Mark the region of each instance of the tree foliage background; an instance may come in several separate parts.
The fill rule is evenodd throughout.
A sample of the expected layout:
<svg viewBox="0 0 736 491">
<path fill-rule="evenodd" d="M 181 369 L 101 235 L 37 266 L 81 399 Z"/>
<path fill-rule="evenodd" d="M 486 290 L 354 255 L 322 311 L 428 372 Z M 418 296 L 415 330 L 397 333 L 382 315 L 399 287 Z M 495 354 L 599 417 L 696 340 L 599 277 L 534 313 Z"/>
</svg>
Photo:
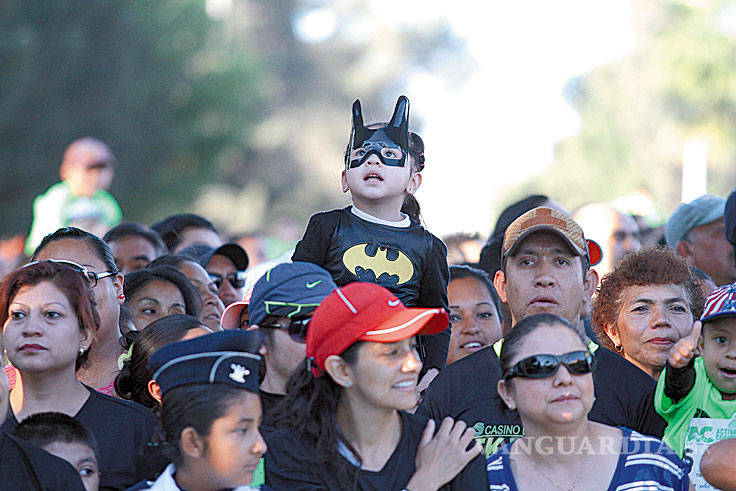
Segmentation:
<svg viewBox="0 0 736 491">
<path fill-rule="evenodd" d="M 565 96 L 580 114 L 580 133 L 557 143 L 553 165 L 515 190 L 516 194 L 544 191 L 572 209 L 588 202 L 604 201 L 638 190 L 648 193 L 662 208 L 660 212 L 665 218 L 680 202 L 682 156 L 687 140 L 698 139 L 707 144 L 709 192 L 726 197 L 736 183 L 736 3 L 723 0 L 685 1 L 632 0 L 633 19 L 637 40 L 636 48 L 623 58 L 570 81 Z"/>
<path fill-rule="evenodd" d="M 0 200 L 0 237 L 28 233 L 33 198 L 58 180 L 58 169 L 65 146 L 76 138 L 89 134 L 109 143 L 120 163 L 111 189 L 127 219 L 150 223 L 179 211 L 202 212 L 226 230 L 237 234 L 264 228 L 284 217 L 302 226 L 313 211 L 343 203 L 338 185 L 344 146 L 349 133 L 351 100 L 359 96 L 367 107 L 392 107 L 409 65 L 430 63 L 437 48 L 459 47 L 444 24 L 397 29 L 376 16 L 363 0 L 334 2 L 340 29 L 321 43 L 305 43 L 295 37 L 294 23 L 314 6 L 316 2 L 295 0 L 208 2 L 204 0 L 127 0 L 43 2 L 8 0 L 0 4 Z"/>
<path fill-rule="evenodd" d="M 361 98 L 369 120 L 380 120 L 407 86 L 411 72 L 419 70 L 447 80 L 448 90 L 461 84 L 474 67 L 461 39 L 444 20 L 414 16 L 411 23 L 387 14 L 367 0 L 126 0 L 45 2 L 3 1 L 0 7 L 0 238 L 29 231 L 32 199 L 58 180 L 58 168 L 64 148 L 74 139 L 89 134 L 109 143 L 120 162 L 111 191 L 121 205 L 125 218 L 149 224 L 176 211 L 200 212 L 231 233 L 247 233 L 285 222 L 301 230 L 310 213 L 346 203 L 338 182 L 350 123 L 349 108 L 354 98 Z M 632 0 L 637 47 L 623 58 L 571 79 L 564 94 L 580 115 L 580 132 L 558 143 L 552 165 L 522 184 L 508 183 L 495 200 L 499 208 L 523 194 L 546 192 L 571 209 L 590 201 L 603 201 L 640 189 L 647 191 L 667 214 L 679 201 L 682 152 L 686 142 L 695 138 L 708 144 L 710 192 L 725 195 L 736 182 L 736 74 L 736 4 L 725 0 Z M 327 9 L 334 18 L 334 31 L 316 43 L 298 37 L 298 25 L 312 10 Z M 493 152 L 479 152 L 478 165 L 486 165 Z M 422 122 L 415 117 L 412 125 L 421 132 Z"/>
</svg>

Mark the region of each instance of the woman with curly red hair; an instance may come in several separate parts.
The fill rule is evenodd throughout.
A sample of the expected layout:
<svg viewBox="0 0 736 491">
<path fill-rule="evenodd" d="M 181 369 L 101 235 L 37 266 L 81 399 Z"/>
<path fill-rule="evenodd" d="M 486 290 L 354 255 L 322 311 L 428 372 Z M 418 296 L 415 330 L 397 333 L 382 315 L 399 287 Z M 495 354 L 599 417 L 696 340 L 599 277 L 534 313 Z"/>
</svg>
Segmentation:
<svg viewBox="0 0 736 491">
<path fill-rule="evenodd" d="M 690 270 L 685 260 L 672 249 L 665 247 L 657 247 L 632 252 L 625 256 L 620 265 L 602 279 L 593 305 L 593 326 L 599 341 L 603 346 L 618 353 L 657 380 L 664 367 L 669 351 L 680 338 L 689 334 L 694 320 L 699 318 L 703 308 L 704 300 L 703 292 Z"/>
</svg>

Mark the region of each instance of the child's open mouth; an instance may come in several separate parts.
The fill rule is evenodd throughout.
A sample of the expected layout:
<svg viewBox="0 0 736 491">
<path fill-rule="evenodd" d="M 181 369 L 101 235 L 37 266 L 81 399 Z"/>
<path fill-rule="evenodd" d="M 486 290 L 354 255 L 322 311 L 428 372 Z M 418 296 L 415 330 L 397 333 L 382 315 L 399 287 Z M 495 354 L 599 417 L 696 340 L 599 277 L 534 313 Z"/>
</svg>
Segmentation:
<svg viewBox="0 0 736 491">
<path fill-rule="evenodd" d="M 375 173 L 369 173 L 364 177 L 364 181 L 372 180 L 383 181 L 382 177 L 379 175 Z"/>
<path fill-rule="evenodd" d="M 731 378 L 736 378 L 736 368 L 729 368 L 721 367 L 721 369 L 720 369 L 726 377 Z"/>
</svg>

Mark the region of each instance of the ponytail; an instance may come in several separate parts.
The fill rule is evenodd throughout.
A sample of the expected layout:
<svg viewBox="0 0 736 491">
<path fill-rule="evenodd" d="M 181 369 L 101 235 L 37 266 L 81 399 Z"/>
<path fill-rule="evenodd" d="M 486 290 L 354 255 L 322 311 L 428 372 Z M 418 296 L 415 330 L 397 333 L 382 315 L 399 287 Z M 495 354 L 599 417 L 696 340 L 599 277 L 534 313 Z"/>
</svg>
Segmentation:
<svg viewBox="0 0 736 491">
<path fill-rule="evenodd" d="M 416 198 L 411 194 L 406 194 L 404 201 L 401 208 L 401 213 L 408 215 L 411 219 L 416 221 L 420 221 L 421 217 L 420 210 L 420 206 Z"/>
<path fill-rule="evenodd" d="M 345 461 L 338 450 L 340 442 L 360 462 L 360 455 L 341 433 L 336 416 L 343 388 L 339 385 L 327 374 L 317 378 L 310 372 L 306 359 L 296 369 L 287 383 L 287 395 L 277 406 L 274 428 L 287 428 L 298 435 L 310 448 L 308 455 L 299 456 L 305 461 L 317 466 L 326 466 L 340 478 L 341 482 L 349 482 L 353 469 Z M 358 341 L 340 355 L 346 363 L 353 364 L 357 359 L 357 347 L 362 343 Z"/>
<path fill-rule="evenodd" d="M 424 168 L 425 163 L 424 150 L 424 144 L 422 139 L 418 134 L 409 132 L 409 154 L 411 158 L 412 166 L 412 172 L 415 173 L 421 172 Z M 401 208 L 401 212 L 409 216 L 412 220 L 421 221 L 421 212 L 419 203 L 414 195 L 406 194 Z"/>
</svg>

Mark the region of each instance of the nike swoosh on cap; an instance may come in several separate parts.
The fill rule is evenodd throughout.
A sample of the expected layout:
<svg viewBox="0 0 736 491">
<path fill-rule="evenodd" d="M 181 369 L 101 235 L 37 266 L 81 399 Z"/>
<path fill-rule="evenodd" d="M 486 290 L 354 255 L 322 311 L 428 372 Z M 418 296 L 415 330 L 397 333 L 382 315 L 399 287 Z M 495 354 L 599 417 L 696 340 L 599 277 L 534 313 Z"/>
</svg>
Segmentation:
<svg viewBox="0 0 736 491">
<path fill-rule="evenodd" d="M 321 280 L 317 280 L 317 281 L 310 283 L 311 282 L 306 282 L 306 286 L 309 290 L 310 289 L 314 287 L 323 281 Z"/>
</svg>

